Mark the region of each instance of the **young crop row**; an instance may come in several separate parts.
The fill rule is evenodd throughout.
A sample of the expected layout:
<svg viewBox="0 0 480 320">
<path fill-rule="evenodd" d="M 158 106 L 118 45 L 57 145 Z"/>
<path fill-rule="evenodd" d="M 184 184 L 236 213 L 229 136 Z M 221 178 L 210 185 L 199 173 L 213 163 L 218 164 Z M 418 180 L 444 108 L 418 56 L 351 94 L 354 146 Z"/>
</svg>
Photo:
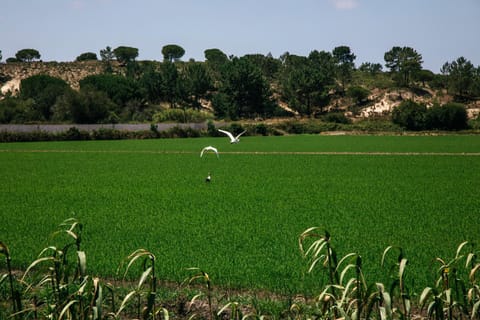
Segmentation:
<svg viewBox="0 0 480 320">
<path fill-rule="evenodd" d="M 132 140 L 67 141 L 57 141 L 26 143 L 0 143 L 0 151 L 12 150 L 36 151 L 34 150 L 63 152 L 67 151 L 78 152 L 134 152 L 143 153 L 184 152 L 200 153 L 201 149 L 208 145 L 216 146 L 220 152 L 234 152 L 239 151 L 258 152 L 362 152 L 449 153 L 480 153 L 480 140 L 477 135 L 402 136 L 360 135 L 343 135 L 331 136 L 309 135 L 273 136 L 260 137 L 243 135 L 241 144 L 231 145 L 226 137 L 212 137 L 169 139 Z"/>
<path fill-rule="evenodd" d="M 433 273 L 434 280 L 419 293 L 414 291 L 411 284 L 414 280 L 409 274 L 410 262 L 401 247 L 388 246 L 382 253 L 381 264 L 386 277 L 386 282 L 368 279 L 363 267 L 366 261 L 360 254 L 353 252 L 340 256 L 335 248 L 331 234 L 326 230 L 316 227 L 306 229 L 298 237 L 298 250 L 306 268 L 306 274 L 319 273 L 309 281 L 319 281 L 323 283 L 312 296 L 294 294 L 276 297 L 270 300 L 282 304 L 280 308 L 265 307 L 269 298 L 255 299 L 256 292 L 230 294 L 216 286 L 207 272 L 197 267 L 185 268 L 185 280 L 176 286 L 167 287 L 169 294 L 165 295 L 158 269 L 164 257 L 144 249 L 133 250 L 122 262 L 117 269 L 117 275 L 124 279 L 129 274 L 133 274 L 130 282 L 114 281 L 87 273 L 87 253 L 83 250 L 84 226 L 78 220 L 71 218 L 64 221 L 50 238 L 51 242 L 23 272 L 15 272 L 12 268 L 12 256 L 8 246 L 0 240 L 0 257 L 4 256 L 5 272 L 0 274 L 0 317 L 15 319 L 167 319 L 171 318 L 182 319 L 279 319 L 376 319 L 383 320 L 425 317 L 431 319 L 480 319 L 480 293 L 478 252 L 470 242 L 463 242 L 457 247 L 453 259 L 436 258 L 436 267 Z"/>
</svg>

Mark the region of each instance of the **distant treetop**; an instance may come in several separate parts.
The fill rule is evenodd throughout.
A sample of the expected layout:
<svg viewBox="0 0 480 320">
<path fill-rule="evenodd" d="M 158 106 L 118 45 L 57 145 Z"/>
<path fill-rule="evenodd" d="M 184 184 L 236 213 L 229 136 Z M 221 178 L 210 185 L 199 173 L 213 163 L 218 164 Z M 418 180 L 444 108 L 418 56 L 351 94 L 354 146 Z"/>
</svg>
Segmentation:
<svg viewBox="0 0 480 320">
<path fill-rule="evenodd" d="M 40 59 L 41 55 L 40 55 L 39 51 L 38 51 L 34 49 L 22 49 L 17 52 L 15 56 L 18 62 L 30 62 L 36 59 Z"/>
<path fill-rule="evenodd" d="M 168 62 L 176 61 L 182 58 L 185 53 L 185 50 L 181 47 L 177 45 L 173 44 L 169 44 L 171 45 L 165 45 L 162 49 L 162 54 L 164 58 L 165 61 L 170 61 Z"/>
<path fill-rule="evenodd" d="M 98 60 L 96 53 L 90 52 L 86 52 L 81 54 L 76 58 L 76 61 L 83 61 L 94 60 Z"/>
</svg>

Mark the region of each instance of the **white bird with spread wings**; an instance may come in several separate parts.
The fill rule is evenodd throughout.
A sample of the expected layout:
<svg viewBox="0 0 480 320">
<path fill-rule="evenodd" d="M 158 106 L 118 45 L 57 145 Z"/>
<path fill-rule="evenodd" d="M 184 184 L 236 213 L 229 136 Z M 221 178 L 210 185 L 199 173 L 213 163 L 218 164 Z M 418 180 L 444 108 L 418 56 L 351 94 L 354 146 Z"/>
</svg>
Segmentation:
<svg viewBox="0 0 480 320">
<path fill-rule="evenodd" d="M 245 130 L 236 136 L 234 137 L 232 133 L 228 131 L 220 129 L 218 129 L 218 131 L 223 133 L 227 135 L 230 139 L 230 143 L 232 144 L 235 143 L 239 143 L 240 139 L 238 138 L 246 132 L 246 130 Z"/>
<path fill-rule="evenodd" d="M 206 146 L 208 147 L 203 148 L 200 154 L 200 157 L 203 157 L 204 152 L 209 151 L 211 151 L 215 153 L 218 159 L 219 157 L 218 151 L 215 147 L 211 146 Z"/>
</svg>

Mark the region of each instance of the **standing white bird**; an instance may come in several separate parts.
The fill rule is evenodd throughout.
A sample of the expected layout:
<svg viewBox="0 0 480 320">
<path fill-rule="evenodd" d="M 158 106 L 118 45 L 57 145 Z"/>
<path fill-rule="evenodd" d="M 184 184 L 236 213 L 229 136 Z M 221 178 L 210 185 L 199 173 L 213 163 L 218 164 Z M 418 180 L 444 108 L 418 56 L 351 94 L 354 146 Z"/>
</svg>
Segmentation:
<svg viewBox="0 0 480 320">
<path fill-rule="evenodd" d="M 206 146 L 208 147 L 203 148 L 200 154 L 200 157 L 202 157 L 204 153 L 204 152 L 209 151 L 213 151 L 217 156 L 218 159 L 219 157 L 218 151 L 215 147 L 211 146 Z"/>
<path fill-rule="evenodd" d="M 225 134 L 230 138 L 230 142 L 231 144 L 235 143 L 239 143 L 240 139 L 238 138 L 246 132 L 246 130 L 245 130 L 236 136 L 234 137 L 232 133 L 228 131 L 219 129 L 217 130 Z"/>
</svg>

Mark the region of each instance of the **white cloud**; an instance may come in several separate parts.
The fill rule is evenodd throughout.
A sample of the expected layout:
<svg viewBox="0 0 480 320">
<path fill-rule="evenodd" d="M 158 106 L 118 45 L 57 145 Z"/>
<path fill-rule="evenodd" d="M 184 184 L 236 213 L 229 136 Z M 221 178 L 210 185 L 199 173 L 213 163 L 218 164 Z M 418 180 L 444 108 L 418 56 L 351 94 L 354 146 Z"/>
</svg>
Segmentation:
<svg viewBox="0 0 480 320">
<path fill-rule="evenodd" d="M 356 8 L 359 5 L 358 0 L 330 0 L 331 2 L 335 7 L 336 8 L 340 10 L 348 10 Z"/>
</svg>

